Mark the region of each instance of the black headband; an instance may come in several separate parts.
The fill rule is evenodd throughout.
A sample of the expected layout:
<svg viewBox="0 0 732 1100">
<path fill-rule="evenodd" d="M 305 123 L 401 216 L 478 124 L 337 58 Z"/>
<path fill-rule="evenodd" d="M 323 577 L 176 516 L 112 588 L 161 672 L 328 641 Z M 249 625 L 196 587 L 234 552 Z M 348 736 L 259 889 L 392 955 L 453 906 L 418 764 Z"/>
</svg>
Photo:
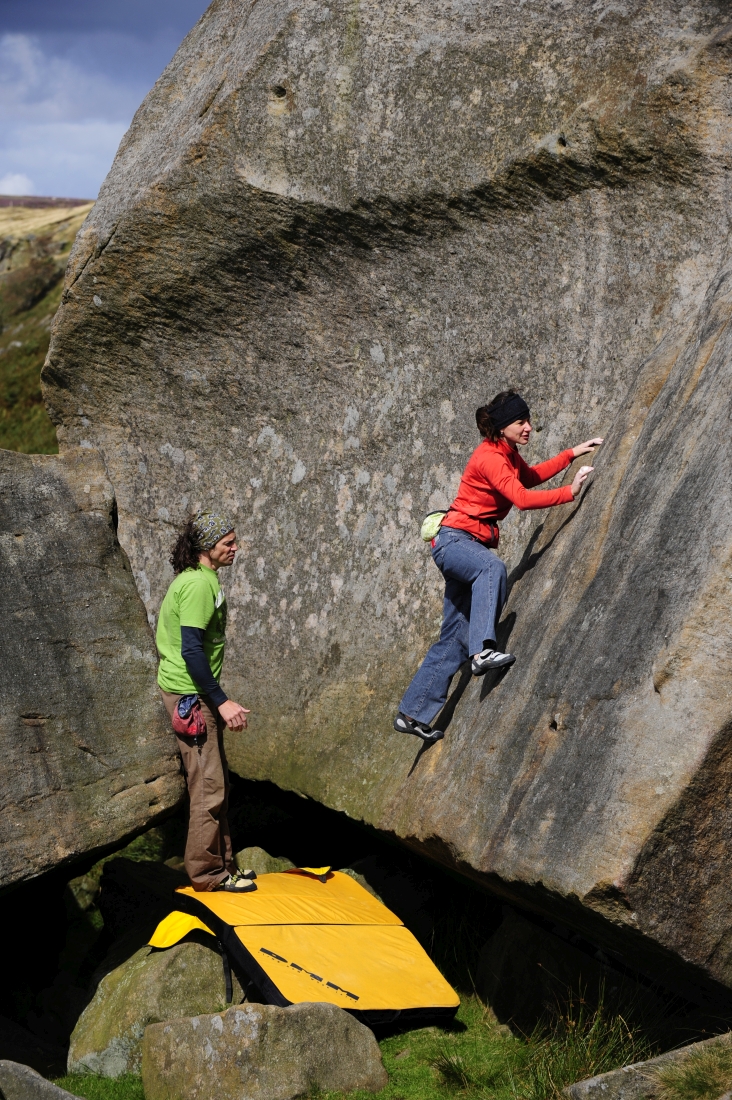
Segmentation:
<svg viewBox="0 0 732 1100">
<path fill-rule="evenodd" d="M 489 406 L 487 412 L 494 427 L 499 431 L 515 421 L 530 418 L 530 408 L 520 395 L 516 394 L 495 405 Z"/>
</svg>

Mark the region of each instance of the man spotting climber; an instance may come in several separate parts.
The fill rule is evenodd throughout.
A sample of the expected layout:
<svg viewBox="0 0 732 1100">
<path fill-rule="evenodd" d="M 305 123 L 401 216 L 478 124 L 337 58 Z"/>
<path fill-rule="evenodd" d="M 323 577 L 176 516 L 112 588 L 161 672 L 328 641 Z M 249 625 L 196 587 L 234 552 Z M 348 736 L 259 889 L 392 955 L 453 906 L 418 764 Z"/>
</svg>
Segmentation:
<svg viewBox="0 0 732 1100">
<path fill-rule="evenodd" d="M 189 520 L 174 545 L 170 559 L 175 575 L 161 606 L 156 637 L 160 657 L 158 683 L 177 736 L 190 799 L 189 825 L 185 853 L 185 868 L 195 890 L 255 891 L 254 871 L 238 872 L 235 866 L 227 817 L 229 782 L 223 739 L 225 725 L 235 732 L 247 728 L 247 710 L 227 697 L 219 684 L 225 649 L 226 601 L 218 579 L 218 569 L 232 565 L 237 549 L 234 527 L 223 515 L 202 511 Z"/>
</svg>

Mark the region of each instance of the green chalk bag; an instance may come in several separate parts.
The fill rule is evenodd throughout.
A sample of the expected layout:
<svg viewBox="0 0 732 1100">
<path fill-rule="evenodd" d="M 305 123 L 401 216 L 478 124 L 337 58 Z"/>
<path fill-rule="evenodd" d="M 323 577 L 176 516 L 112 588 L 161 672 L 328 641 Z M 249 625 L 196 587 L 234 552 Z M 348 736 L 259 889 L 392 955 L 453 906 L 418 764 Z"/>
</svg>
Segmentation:
<svg viewBox="0 0 732 1100">
<path fill-rule="evenodd" d="M 426 542 L 431 542 L 439 532 L 443 517 L 447 514 L 447 510 L 438 510 L 430 513 L 424 518 L 420 531 L 421 539 Z"/>
</svg>

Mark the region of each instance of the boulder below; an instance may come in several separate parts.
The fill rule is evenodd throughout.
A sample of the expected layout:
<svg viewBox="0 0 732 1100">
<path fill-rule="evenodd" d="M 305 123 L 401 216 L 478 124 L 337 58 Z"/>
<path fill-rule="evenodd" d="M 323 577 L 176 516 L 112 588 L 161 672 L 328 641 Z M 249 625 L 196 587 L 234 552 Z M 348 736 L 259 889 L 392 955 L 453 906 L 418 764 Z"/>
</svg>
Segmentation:
<svg viewBox="0 0 732 1100">
<path fill-rule="evenodd" d="M 115 843 L 144 828 L 177 804 L 183 791 L 174 737 L 155 687 L 155 652 L 149 626 L 126 558 L 115 536 L 115 499 L 98 455 L 84 449 L 58 457 L 0 452 L 0 570 L 5 580 L 0 598 L 3 629 L 0 633 L 0 750 L 3 761 L 2 806 L 0 810 L 0 887 L 22 882 L 56 866 Z"/>
<path fill-rule="evenodd" d="M 242 871 L 249 869 L 253 870 L 258 874 L 276 873 L 291 869 L 295 866 L 287 857 L 274 857 L 261 848 L 254 846 L 243 849 L 235 855 L 236 866 Z"/>
<path fill-rule="evenodd" d="M 344 1092 L 357 1089 L 376 1091 L 386 1086 L 388 1079 L 373 1032 L 342 1010 L 326 1003 L 304 1003 L 285 1008 L 260 1005 L 243 1005 L 220 1014 L 168 1021 L 147 1027 L 143 1041 L 142 1074 L 146 1100 L 225 1100 L 291 1100 L 315 1090 Z"/>
<path fill-rule="evenodd" d="M 5 1100 L 78 1100 L 75 1096 L 46 1079 L 33 1069 L 23 1064 L 8 1060 L 0 1060 L 0 1096 Z"/>
<path fill-rule="evenodd" d="M 226 1007 L 223 965 L 212 938 L 210 947 L 204 942 L 184 942 L 161 952 L 143 946 L 130 958 L 102 978 L 91 1001 L 79 1018 L 71 1037 L 68 1059 L 68 1072 L 90 1072 L 106 1077 L 117 1077 L 125 1073 L 140 1073 L 144 1029 L 151 1023 L 219 1011 Z M 242 1001 L 243 990 L 233 974 L 233 1003 Z"/>
<path fill-rule="evenodd" d="M 99 907 L 104 923 L 105 934 L 110 942 L 129 937 L 134 930 L 148 939 L 159 921 L 169 913 L 174 906 L 174 892 L 176 888 L 189 885 L 189 879 L 184 870 L 175 869 L 157 861 L 136 861 L 119 856 L 105 862 L 99 885 Z"/>
</svg>

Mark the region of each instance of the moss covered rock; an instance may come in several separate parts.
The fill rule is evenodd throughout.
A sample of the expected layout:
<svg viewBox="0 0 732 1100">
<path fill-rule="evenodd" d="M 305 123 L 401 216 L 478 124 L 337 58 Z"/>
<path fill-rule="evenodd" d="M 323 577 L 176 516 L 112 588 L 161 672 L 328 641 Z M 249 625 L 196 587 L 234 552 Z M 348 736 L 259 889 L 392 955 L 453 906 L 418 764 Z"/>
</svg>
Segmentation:
<svg viewBox="0 0 732 1100">
<path fill-rule="evenodd" d="M 212 938 L 212 948 L 196 942 L 186 942 L 161 952 L 145 946 L 101 980 L 93 998 L 80 1017 L 72 1034 L 67 1067 L 70 1073 L 89 1072 L 108 1077 L 140 1072 L 142 1039 L 146 1025 L 175 1018 L 220 1011 L 226 1008 L 225 983 L 221 958 L 213 946 Z M 233 1003 L 239 1003 L 243 997 L 241 986 L 233 977 Z"/>
<path fill-rule="evenodd" d="M 253 869 L 257 874 L 277 873 L 291 869 L 295 866 L 288 858 L 272 856 L 260 847 L 253 846 L 244 849 L 235 855 L 237 867 L 241 870 Z"/>
</svg>

